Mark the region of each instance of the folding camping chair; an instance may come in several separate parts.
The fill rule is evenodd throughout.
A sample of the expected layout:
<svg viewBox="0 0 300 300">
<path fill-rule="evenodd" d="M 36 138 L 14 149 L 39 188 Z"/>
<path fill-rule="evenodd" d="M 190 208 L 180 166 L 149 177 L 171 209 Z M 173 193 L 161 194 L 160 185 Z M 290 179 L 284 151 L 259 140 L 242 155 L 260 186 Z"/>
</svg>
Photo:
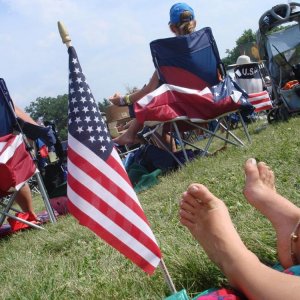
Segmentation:
<svg viewBox="0 0 300 300">
<path fill-rule="evenodd" d="M 228 120 L 228 116 L 233 113 L 241 114 L 242 109 L 252 111 L 253 107 L 247 100 L 247 95 L 225 72 L 211 29 L 207 27 L 190 34 L 178 37 L 155 40 L 149 44 L 154 64 L 160 80 L 163 84 L 156 90 L 143 98 L 135 104 L 136 117 L 140 123 L 162 126 L 174 136 L 182 149 L 186 162 L 188 158 L 185 149 L 187 145 L 202 151 L 203 156 L 207 154 L 210 146 L 215 138 L 237 146 L 245 146 L 244 142 L 230 131 Z M 203 130 L 207 141 L 205 147 L 201 149 L 183 138 L 181 132 L 193 129 Z M 250 143 L 251 141 L 246 125 L 241 118 L 245 135 Z"/>
<path fill-rule="evenodd" d="M 235 66 L 234 71 L 235 80 L 241 88 L 245 90 L 248 95 L 248 100 L 254 107 L 256 113 L 267 111 L 273 108 L 273 105 L 268 91 L 260 70 L 263 66 L 261 64 L 254 62 L 250 62 L 250 58 L 244 55 L 238 58 L 238 59 L 245 57 L 246 60 L 244 64 L 239 64 Z"/>
<path fill-rule="evenodd" d="M 38 184 L 38 186 L 51 222 L 55 223 L 56 219 L 43 183 L 42 178 L 36 165 L 36 160 L 29 144 L 18 121 L 15 113 L 13 104 L 4 80 L 0 77 L 0 108 L 1 112 L 0 141 L 0 167 L 1 171 L 0 190 L 0 228 L 7 217 L 23 223 L 33 228 L 44 229 L 41 226 L 34 224 L 16 216 L 14 212 L 17 211 L 13 206 L 15 200 L 18 192 L 25 184 L 29 180 L 34 177 Z"/>
</svg>

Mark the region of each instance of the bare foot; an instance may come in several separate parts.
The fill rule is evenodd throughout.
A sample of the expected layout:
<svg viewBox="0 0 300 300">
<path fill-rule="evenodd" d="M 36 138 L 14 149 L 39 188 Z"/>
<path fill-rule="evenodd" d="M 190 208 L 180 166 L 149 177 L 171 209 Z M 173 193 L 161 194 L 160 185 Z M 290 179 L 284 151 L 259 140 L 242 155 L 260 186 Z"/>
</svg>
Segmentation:
<svg viewBox="0 0 300 300">
<path fill-rule="evenodd" d="M 113 139 L 113 142 L 121 146 L 124 145 L 132 144 L 133 142 L 133 138 L 127 135 L 126 132 L 117 137 Z"/>
<path fill-rule="evenodd" d="M 288 200 L 276 192 L 275 185 L 275 178 L 273 173 L 265 163 L 261 162 L 257 164 L 255 159 L 248 159 L 245 164 L 245 168 L 246 180 L 244 190 L 244 194 L 249 203 L 253 206 L 269 219 L 275 229 L 277 238 L 277 250 L 280 263 L 286 268 L 292 266 L 293 262 L 291 258 L 291 247 L 290 236 L 300 218 L 300 209 Z M 300 244 L 299 242 L 295 244 L 296 256 L 299 262 L 300 260 Z"/>
<path fill-rule="evenodd" d="M 211 260 L 219 266 L 228 277 L 230 281 L 230 273 L 229 271 L 233 264 L 236 264 L 244 260 L 239 258 L 243 258 L 250 253 L 249 252 L 241 240 L 232 222 L 226 206 L 221 200 L 216 197 L 204 186 L 200 184 L 192 184 L 185 193 L 183 193 L 180 203 L 180 209 L 179 213 L 180 217 L 180 222 L 189 229 L 194 238 L 200 243 Z"/>
<path fill-rule="evenodd" d="M 113 141 L 115 143 L 121 146 L 126 145 L 132 145 L 137 144 L 141 142 L 138 138 L 137 136 L 132 136 L 128 134 L 128 131 L 126 131 L 118 137 L 114 138 Z"/>
<path fill-rule="evenodd" d="M 129 127 L 126 132 L 122 134 L 118 137 L 112 140 L 119 145 L 123 145 L 134 144 L 141 142 L 140 141 L 137 136 L 137 133 L 142 129 L 143 125 L 138 122 L 137 119 L 132 119 L 130 123 Z"/>
</svg>

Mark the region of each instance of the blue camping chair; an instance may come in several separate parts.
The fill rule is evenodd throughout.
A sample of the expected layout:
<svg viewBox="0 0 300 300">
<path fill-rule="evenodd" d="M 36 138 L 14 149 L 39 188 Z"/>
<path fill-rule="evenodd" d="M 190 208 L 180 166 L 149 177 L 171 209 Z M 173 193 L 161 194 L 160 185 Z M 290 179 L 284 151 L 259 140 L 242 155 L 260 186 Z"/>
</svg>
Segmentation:
<svg viewBox="0 0 300 300">
<path fill-rule="evenodd" d="M 53 224 L 57 221 L 49 201 L 48 195 L 45 189 L 42 178 L 36 165 L 36 160 L 25 135 L 23 132 L 22 127 L 26 127 L 25 123 L 20 124 L 14 110 L 14 106 L 4 80 L 0 77 L 0 163 L 1 173 L 0 192 L 0 228 L 7 217 L 29 225 L 31 227 L 42 229 L 42 227 L 15 216 L 16 209 L 13 208 L 14 201 L 19 190 L 32 178 L 37 182 L 41 194 L 50 220 Z M 47 134 L 43 128 L 36 128 L 37 131 L 32 134 L 37 135 L 39 131 L 42 136 L 47 137 Z"/>
<path fill-rule="evenodd" d="M 230 130 L 229 116 L 234 113 L 246 115 L 253 111 L 253 107 L 247 100 L 247 95 L 225 72 L 211 29 L 207 27 L 190 34 L 177 37 L 156 40 L 150 43 L 151 52 L 156 70 L 162 85 L 153 92 L 149 94 L 135 104 L 136 117 L 138 122 L 162 127 L 174 137 L 183 151 L 185 160 L 189 161 L 185 149 L 186 145 L 201 150 L 202 156 L 206 155 L 214 139 L 218 139 L 236 146 L 242 146 L 246 144 Z M 189 141 L 184 139 L 182 132 L 188 132 L 193 129 L 204 132 L 206 144 L 202 150 Z M 244 133 L 249 143 L 251 140 L 246 125 L 241 117 Z"/>
</svg>

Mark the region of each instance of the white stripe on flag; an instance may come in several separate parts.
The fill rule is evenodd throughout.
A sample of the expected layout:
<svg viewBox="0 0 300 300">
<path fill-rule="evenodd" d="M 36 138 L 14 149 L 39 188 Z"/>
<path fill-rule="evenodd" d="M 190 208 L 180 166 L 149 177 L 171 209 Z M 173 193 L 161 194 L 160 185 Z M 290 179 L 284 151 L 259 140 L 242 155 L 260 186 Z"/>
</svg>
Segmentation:
<svg viewBox="0 0 300 300">
<path fill-rule="evenodd" d="M 151 251 L 132 236 L 130 235 L 124 230 L 119 226 L 113 222 L 104 214 L 103 214 L 88 202 L 86 201 L 71 189 L 71 188 L 68 184 L 68 198 L 79 210 L 83 212 L 94 220 L 98 224 L 103 227 L 120 240 L 135 252 L 141 256 L 151 264 L 155 267 L 157 266 L 160 260 L 157 256 L 154 261 L 155 256 Z M 150 260 L 147 258 L 151 258 Z"/>
<path fill-rule="evenodd" d="M 101 195 L 100 198 L 129 221 L 129 222 L 133 224 L 146 234 L 151 239 L 156 243 L 156 241 L 149 227 L 149 225 L 128 207 L 113 194 L 108 190 L 107 190 L 100 184 L 94 179 L 89 176 L 69 160 L 68 161 L 68 169 L 70 174 L 77 180 L 93 193 L 97 195 Z M 95 216 L 90 215 L 90 212 L 86 211 L 83 206 L 82 211 L 98 222 Z M 76 204 L 70 199 L 74 205 L 78 205 Z M 97 165 L 94 167 L 97 168 Z M 102 225 L 105 227 L 105 224 Z"/>
<path fill-rule="evenodd" d="M 80 156 L 84 158 L 85 160 L 93 162 L 93 165 L 99 170 L 105 170 L 105 175 L 113 180 L 111 181 L 117 182 L 119 187 L 127 194 L 141 207 L 135 192 L 125 179 L 112 168 L 107 164 L 93 152 L 87 148 L 84 144 L 81 143 L 77 140 L 70 134 L 68 136 L 68 144 L 70 148 Z M 124 168 L 119 156 L 120 155 L 113 155 L 113 157 L 120 161 L 120 165 Z M 112 154 L 117 151 L 114 149 Z"/>
</svg>

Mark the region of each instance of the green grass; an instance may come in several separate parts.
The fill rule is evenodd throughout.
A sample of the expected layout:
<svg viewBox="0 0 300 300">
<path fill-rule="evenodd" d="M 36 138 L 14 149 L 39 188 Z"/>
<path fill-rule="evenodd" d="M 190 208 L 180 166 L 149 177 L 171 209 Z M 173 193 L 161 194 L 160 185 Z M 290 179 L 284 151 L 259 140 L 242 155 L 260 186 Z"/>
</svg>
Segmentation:
<svg viewBox="0 0 300 300">
<path fill-rule="evenodd" d="M 300 159 L 299 152 L 300 140 L 299 136 L 300 118 L 293 118 L 289 122 L 271 125 L 259 132 L 257 122 L 249 126 L 253 143 L 243 148 L 231 146 L 216 156 L 195 160 L 176 172 L 160 177 L 160 183 L 152 188 L 142 192 L 138 196 L 162 251 L 165 263 L 177 289 L 186 289 L 191 297 L 206 289 L 228 284 L 226 280 L 219 270 L 210 262 L 206 255 L 189 233 L 178 221 L 178 201 L 182 192 L 193 182 L 201 182 L 208 186 L 211 191 L 224 200 L 228 206 L 235 225 L 246 245 L 267 265 L 273 265 L 276 261 L 275 234 L 269 222 L 251 207 L 244 199 L 242 192 L 244 182 L 243 165 L 245 160 L 251 156 L 266 162 L 274 169 L 277 179 L 277 190 L 296 204 L 300 206 Z M 1 284 L 0 299 L 164 299 L 170 292 L 159 269 L 150 277 L 87 229 L 79 225 L 73 217 L 69 215 L 59 218 L 57 225 L 47 224 L 45 230 L 29 230 L 0 239 L 0 255 L 1 265 L 0 280 Z"/>
</svg>

